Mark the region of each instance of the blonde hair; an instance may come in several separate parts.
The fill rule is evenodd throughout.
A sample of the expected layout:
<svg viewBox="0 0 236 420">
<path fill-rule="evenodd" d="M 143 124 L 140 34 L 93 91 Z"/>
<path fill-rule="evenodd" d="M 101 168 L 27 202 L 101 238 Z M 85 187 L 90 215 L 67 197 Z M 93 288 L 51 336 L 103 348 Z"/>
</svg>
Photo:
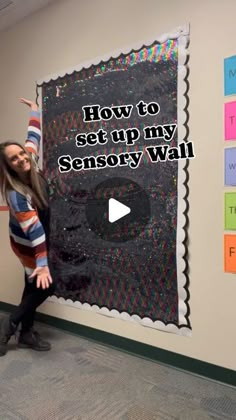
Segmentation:
<svg viewBox="0 0 236 420">
<path fill-rule="evenodd" d="M 45 191 L 43 188 L 43 178 L 41 174 L 37 171 L 35 163 L 32 158 L 31 155 L 24 146 L 16 142 L 8 141 L 0 144 L 0 191 L 3 198 L 7 203 L 8 193 L 12 190 L 16 191 L 25 196 L 29 194 L 32 198 L 34 204 L 40 209 L 48 207 L 48 204 Z M 31 166 L 29 177 L 30 185 L 29 185 L 21 180 L 16 172 L 9 166 L 6 157 L 5 152 L 5 148 L 12 145 L 16 145 L 20 147 L 30 158 Z"/>
</svg>

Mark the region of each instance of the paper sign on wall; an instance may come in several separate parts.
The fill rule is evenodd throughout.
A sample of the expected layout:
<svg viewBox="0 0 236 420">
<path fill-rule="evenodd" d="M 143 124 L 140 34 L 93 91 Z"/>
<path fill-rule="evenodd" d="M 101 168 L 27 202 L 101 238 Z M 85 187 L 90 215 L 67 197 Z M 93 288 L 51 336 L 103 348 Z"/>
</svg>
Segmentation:
<svg viewBox="0 0 236 420">
<path fill-rule="evenodd" d="M 225 140 L 236 140 L 236 101 L 232 101 L 232 102 L 225 103 Z"/>
<path fill-rule="evenodd" d="M 225 230 L 236 230 L 236 193 L 232 192 L 234 193 L 225 193 Z"/>
<path fill-rule="evenodd" d="M 236 93 L 236 56 L 231 56 L 233 57 L 226 58 L 224 61 L 224 94 L 227 95 L 231 95 Z"/>
<path fill-rule="evenodd" d="M 228 234 L 224 235 L 224 271 L 233 273 L 236 272 L 236 235 L 233 235 Z"/>
<path fill-rule="evenodd" d="M 228 186 L 236 185 L 236 147 L 232 147 L 234 148 L 226 148 L 225 151 L 225 185 L 230 185 Z"/>
</svg>

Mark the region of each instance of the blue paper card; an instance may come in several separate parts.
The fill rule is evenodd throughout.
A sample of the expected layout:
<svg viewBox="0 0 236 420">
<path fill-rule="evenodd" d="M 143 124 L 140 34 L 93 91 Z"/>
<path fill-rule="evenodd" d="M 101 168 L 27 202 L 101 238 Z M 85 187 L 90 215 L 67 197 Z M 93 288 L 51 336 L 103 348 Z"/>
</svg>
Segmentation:
<svg viewBox="0 0 236 420">
<path fill-rule="evenodd" d="M 236 56 L 231 56 L 233 57 L 225 58 L 224 61 L 224 94 L 227 95 L 231 95 L 236 94 Z"/>
<path fill-rule="evenodd" d="M 226 148 L 225 151 L 225 185 L 234 186 L 236 185 L 236 147 L 232 148 Z"/>
</svg>

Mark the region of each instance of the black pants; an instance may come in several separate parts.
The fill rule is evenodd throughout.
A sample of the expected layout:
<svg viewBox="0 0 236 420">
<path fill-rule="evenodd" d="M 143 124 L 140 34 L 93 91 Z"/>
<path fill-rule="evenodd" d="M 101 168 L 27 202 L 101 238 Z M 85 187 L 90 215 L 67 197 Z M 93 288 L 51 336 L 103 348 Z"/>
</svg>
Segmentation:
<svg viewBox="0 0 236 420">
<path fill-rule="evenodd" d="M 48 289 L 36 288 L 36 276 L 31 284 L 27 279 L 27 277 L 25 274 L 25 285 L 22 296 L 21 302 L 11 315 L 10 319 L 13 323 L 17 325 L 21 324 L 22 331 L 28 331 L 33 326 L 36 310 L 49 296 L 53 295 L 55 288 L 55 278 L 53 278 L 53 285 L 52 283 Z M 48 209 L 44 210 L 40 210 L 38 211 L 40 222 L 42 223 L 46 236 L 46 243 L 48 251 L 49 249 L 50 223 L 50 217 L 49 210 Z M 51 274 L 53 273 L 49 264 Z"/>
<path fill-rule="evenodd" d="M 21 322 L 21 331 L 28 331 L 33 326 L 35 317 L 36 310 L 49 296 L 53 295 L 55 288 L 55 283 L 51 284 L 49 288 L 45 289 L 39 288 L 36 287 L 36 277 L 32 283 L 30 284 L 25 274 L 25 286 L 22 297 L 21 302 L 17 308 L 13 312 L 10 317 L 11 321 L 16 325 L 19 325 Z"/>
</svg>

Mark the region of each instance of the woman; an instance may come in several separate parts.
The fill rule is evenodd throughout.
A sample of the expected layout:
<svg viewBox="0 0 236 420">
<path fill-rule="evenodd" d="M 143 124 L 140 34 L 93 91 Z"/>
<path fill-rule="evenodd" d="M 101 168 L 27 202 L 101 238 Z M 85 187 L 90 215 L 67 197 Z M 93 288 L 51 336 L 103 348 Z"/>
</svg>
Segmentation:
<svg viewBox="0 0 236 420">
<path fill-rule="evenodd" d="M 37 166 L 41 136 L 40 125 L 40 113 L 36 104 L 21 97 L 20 102 L 31 108 L 27 139 L 24 147 L 16 142 L 10 142 L 0 143 L 0 190 L 9 207 L 10 215 L 9 228 L 11 247 L 25 268 L 25 286 L 20 304 L 11 315 L 0 321 L 0 357 L 7 353 L 7 344 L 10 338 L 16 331 L 21 322 L 21 329 L 18 342 L 19 347 L 37 350 L 50 350 L 50 344 L 42 339 L 38 333 L 33 330 L 33 326 L 36 309 L 48 296 L 53 294 L 54 288 L 48 265 L 47 254 L 49 239 L 49 216 L 47 190 L 45 182 Z"/>
</svg>

